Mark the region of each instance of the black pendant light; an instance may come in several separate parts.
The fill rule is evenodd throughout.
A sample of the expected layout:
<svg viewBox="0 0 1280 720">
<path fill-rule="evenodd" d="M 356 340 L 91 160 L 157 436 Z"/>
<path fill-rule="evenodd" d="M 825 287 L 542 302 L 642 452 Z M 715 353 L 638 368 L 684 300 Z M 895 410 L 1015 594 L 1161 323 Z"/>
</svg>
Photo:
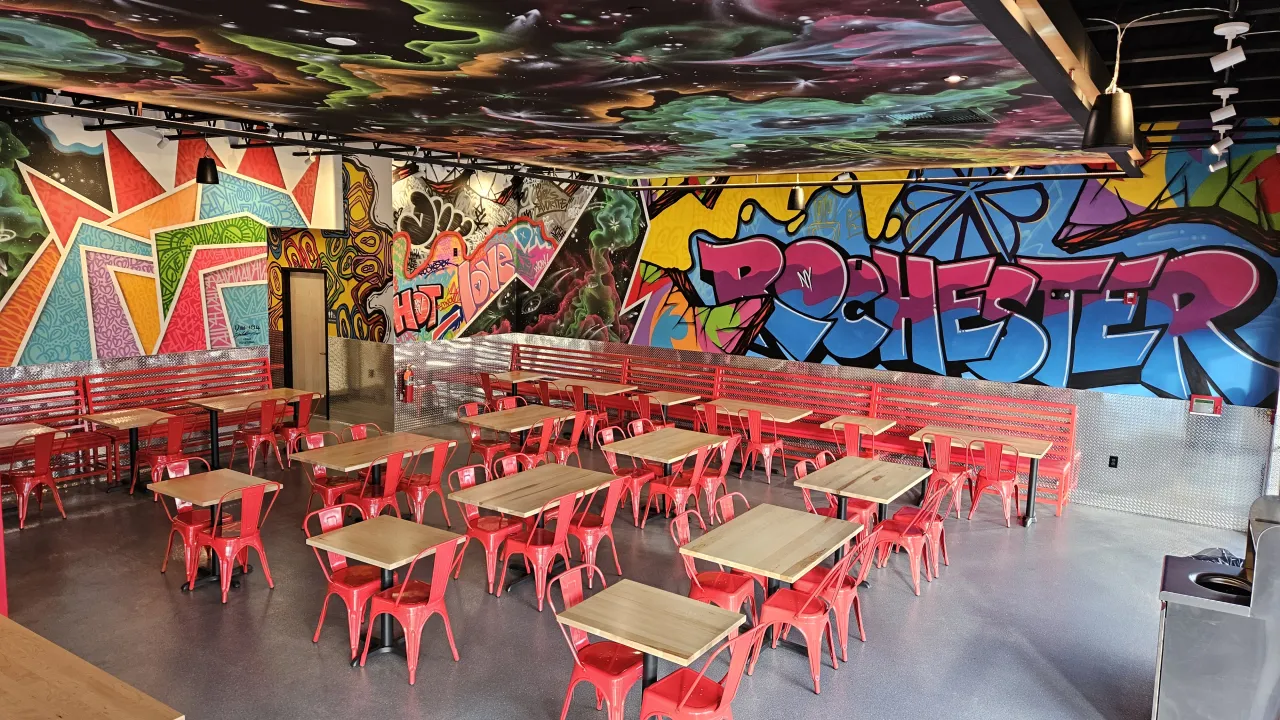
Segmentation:
<svg viewBox="0 0 1280 720">
<path fill-rule="evenodd" d="M 803 188 L 799 186 L 799 177 L 797 173 L 796 179 L 797 183 L 790 192 L 787 206 L 789 210 L 797 212 L 804 210 L 805 198 Z"/>
<path fill-rule="evenodd" d="M 215 185 L 219 183 L 218 169 L 215 160 L 207 156 L 199 159 L 196 170 L 196 183 L 206 185 Z"/>
<path fill-rule="evenodd" d="M 1082 150 L 1106 152 L 1122 152 L 1130 150 L 1136 143 L 1132 98 L 1128 92 L 1116 90 L 1098 95 L 1091 110 L 1085 129 L 1081 146 Z"/>
</svg>

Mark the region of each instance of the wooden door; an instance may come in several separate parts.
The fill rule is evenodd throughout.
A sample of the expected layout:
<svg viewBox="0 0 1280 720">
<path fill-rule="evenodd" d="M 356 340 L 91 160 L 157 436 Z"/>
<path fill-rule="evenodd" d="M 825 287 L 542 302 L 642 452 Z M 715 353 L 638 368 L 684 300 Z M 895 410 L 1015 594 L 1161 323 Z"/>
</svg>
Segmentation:
<svg viewBox="0 0 1280 720">
<path fill-rule="evenodd" d="M 290 347 L 290 387 L 323 393 L 327 397 L 328 390 L 327 365 L 326 291 L 324 273 L 291 272 L 288 279 L 289 294 L 287 308 L 289 320 L 289 336 L 286 340 Z"/>
</svg>

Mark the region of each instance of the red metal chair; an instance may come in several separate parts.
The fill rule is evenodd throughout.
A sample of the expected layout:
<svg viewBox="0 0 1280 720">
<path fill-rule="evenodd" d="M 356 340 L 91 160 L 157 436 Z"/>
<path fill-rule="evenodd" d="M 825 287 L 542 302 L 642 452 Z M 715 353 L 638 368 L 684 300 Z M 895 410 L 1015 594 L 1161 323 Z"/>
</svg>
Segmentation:
<svg viewBox="0 0 1280 720">
<path fill-rule="evenodd" d="M 648 394 L 637 394 L 631 398 L 634 407 L 637 414 L 640 419 L 646 419 L 651 421 L 656 429 L 660 429 L 676 427 L 676 425 L 661 419 L 654 419 L 654 410 L 655 404 L 652 399 Z"/>
<path fill-rule="evenodd" d="M 853 454 L 859 457 L 871 459 L 878 457 L 874 444 L 875 438 L 869 427 L 854 423 L 843 423 L 840 427 L 832 429 L 840 457 L 847 457 Z"/>
<path fill-rule="evenodd" d="M 276 431 L 282 416 L 281 404 L 276 400 L 266 400 L 249 404 L 245 416 L 250 419 L 234 432 L 229 467 L 234 465 L 236 444 L 244 444 L 249 455 L 248 462 L 249 474 L 253 474 L 259 448 L 266 444 L 274 451 L 279 468 L 284 469 L 284 463 L 277 444 L 279 439 Z"/>
<path fill-rule="evenodd" d="M 565 386 L 565 391 L 570 394 L 575 412 L 587 411 L 589 414 L 586 421 L 587 436 L 594 450 L 594 439 L 598 428 L 610 425 L 607 411 L 599 407 L 598 400 L 594 408 L 588 407 L 586 387 L 579 385 L 570 384 Z"/>
<path fill-rule="evenodd" d="M 744 604 L 748 607 L 747 615 L 754 621 L 757 616 L 755 608 L 754 583 L 751 577 L 719 570 L 699 572 L 693 557 L 678 553 L 680 559 L 691 584 L 688 596 L 692 599 L 711 604 L 738 613 Z M 678 550 L 691 540 L 690 517 L 696 518 L 701 530 L 705 531 L 706 527 L 699 513 L 691 510 L 676 515 L 670 523 L 669 532 Z"/>
<path fill-rule="evenodd" d="M 785 450 L 782 438 L 777 434 L 776 419 L 769 415 L 768 421 L 772 426 L 772 431 L 765 432 L 765 419 L 759 410 L 745 409 L 738 414 L 740 424 L 746 439 L 743 462 L 740 471 L 741 478 L 750 460 L 753 471 L 756 459 L 763 459 L 766 481 L 771 484 L 771 469 L 773 457 L 778 457 L 782 464 L 783 476 L 786 477 Z"/>
<path fill-rule="evenodd" d="M 494 407 L 495 395 L 491 375 L 486 372 L 479 372 L 477 374 L 485 399 L 485 407 Z"/>
<path fill-rule="evenodd" d="M 404 476 L 406 452 L 397 452 L 385 456 L 365 469 L 363 479 L 357 493 L 347 492 L 342 495 L 342 502 L 358 504 L 368 518 L 378 517 L 386 508 L 391 508 L 396 517 L 401 517 L 397 496 L 401 477 Z M 380 464 L 385 465 L 380 487 L 375 487 L 371 482 L 372 470 Z"/>
<path fill-rule="evenodd" d="M 472 540 L 477 541 L 485 552 L 486 572 L 488 592 L 493 594 L 499 553 L 502 543 L 513 534 L 522 530 L 525 526 L 520 520 L 503 515 L 482 515 L 479 506 L 458 503 L 466 528 L 466 542 L 457 554 L 455 578 L 460 575 L 463 557 Z M 469 465 L 452 471 L 446 481 L 451 493 L 474 486 L 479 480 L 479 476 L 487 473 L 483 465 Z"/>
<path fill-rule="evenodd" d="M 285 443 L 286 449 L 292 447 L 296 438 L 310 433 L 310 422 L 313 412 L 313 405 L 319 396 L 311 393 L 306 393 L 298 397 L 296 415 L 293 421 L 284 422 L 280 427 Z M 291 459 L 288 464 L 291 468 Z"/>
<path fill-rule="evenodd" d="M 421 552 L 411 563 L 401 585 L 378 592 L 371 598 L 368 629 L 366 633 L 365 648 L 361 656 L 361 668 L 365 665 L 376 618 L 385 613 L 391 615 L 403 626 L 410 685 L 415 684 L 422 630 L 426 623 L 435 613 L 441 616 L 453 658 L 456 663 L 459 657 L 452 632 L 445 597 L 445 592 L 460 539 L 451 539 Z M 435 554 L 430 583 L 414 580 L 411 574 L 420 559 Z"/>
<path fill-rule="evenodd" d="M 643 434 L 655 431 L 655 426 L 653 422 L 646 418 L 639 418 L 628 422 L 627 429 L 630 437 L 636 437 Z"/>
<path fill-rule="evenodd" d="M 721 410 L 719 406 L 714 403 L 705 403 L 694 408 L 697 425 L 705 433 L 718 435 L 725 434 L 722 430 L 719 421 Z M 732 434 L 731 422 L 727 422 L 724 427 L 723 430 Z"/>
<path fill-rule="evenodd" d="M 928 490 L 940 486 L 945 486 L 951 494 L 950 507 L 955 511 L 957 519 L 961 517 L 961 487 L 973 480 L 969 468 L 955 470 L 953 464 L 953 438 L 945 435 L 937 435 L 931 433 L 922 437 L 931 455 L 932 472 L 927 484 Z"/>
<path fill-rule="evenodd" d="M 306 463 L 309 485 L 309 491 L 305 511 L 310 512 L 311 504 L 315 496 L 319 495 L 322 499 L 322 507 L 329 507 L 338 503 L 343 495 L 361 487 L 360 480 L 346 476 L 330 476 L 328 469 L 318 465 Z M 290 455 L 303 449 L 315 449 L 325 446 L 327 439 L 333 439 L 332 445 L 343 442 L 338 434 L 330 431 L 319 431 L 297 437 L 287 449 Z"/>
<path fill-rule="evenodd" d="M 565 399 L 565 393 L 554 382 L 547 380 L 541 380 L 536 383 L 538 398 L 540 403 L 545 406 L 560 406 L 567 407 L 568 405 Z"/>
<path fill-rule="evenodd" d="M 531 569 L 534 575 L 538 611 L 543 611 L 547 579 L 556 556 L 562 557 L 567 566 L 571 561 L 567 541 L 572 518 L 575 513 L 575 494 L 569 494 L 547 503 L 539 512 L 534 526 L 530 528 L 527 535 L 519 533 L 507 539 L 501 556 L 502 570 L 496 597 L 502 597 L 510 558 L 515 555 L 523 556 L 527 570 Z M 554 529 L 549 530 L 541 526 L 551 509 L 555 509 Z"/>
<path fill-rule="evenodd" d="M 553 441 L 559 436 L 561 422 L 553 418 L 546 418 L 534 426 L 528 433 L 524 443 L 521 447 L 521 452 L 539 457 L 546 457 L 550 451 Z"/>
<path fill-rule="evenodd" d="M 522 396 L 506 396 L 508 397 L 498 398 L 491 404 L 494 411 L 510 410 L 527 405 L 527 401 Z"/>
<path fill-rule="evenodd" d="M 836 460 L 835 455 L 829 451 L 823 450 L 816 454 L 813 460 L 814 465 L 820 469 L 833 462 Z"/>
<path fill-rule="evenodd" d="M 939 557 L 944 565 L 950 566 L 946 547 L 944 522 L 948 513 L 942 512 L 942 508 L 950 504 L 946 497 L 949 493 L 953 498 L 960 493 L 960 486 L 940 483 L 927 491 L 943 494 L 944 499 L 940 504 L 938 512 L 931 516 L 925 516 L 919 522 L 926 535 L 929 548 L 929 563 L 932 568 L 932 574 L 935 578 L 940 575 Z M 907 506 L 899 509 L 891 519 L 899 524 L 908 522 L 918 514 L 922 513 L 922 508 Z"/>
<path fill-rule="evenodd" d="M 368 565 L 351 565 L 345 556 L 328 552 L 323 553 L 317 548 L 312 548 L 328 583 L 318 623 L 313 638 L 313 643 L 318 642 L 323 627 L 329 601 L 334 596 L 339 596 L 346 608 L 351 657 L 354 661 L 359 651 L 360 632 L 368 603 L 379 590 L 381 582 L 380 568 Z M 321 534 L 342 528 L 347 510 L 353 510 L 360 514 L 360 520 L 364 519 L 363 511 L 355 504 L 339 504 L 311 512 L 303 523 L 308 538 L 313 537 L 309 523 L 313 517 L 318 521 Z"/>
<path fill-rule="evenodd" d="M 587 633 L 560 623 L 560 628 L 569 646 L 574 659 L 574 667 L 566 693 L 560 720 L 566 719 L 575 688 L 583 681 L 595 688 L 597 711 L 603 702 L 608 707 L 607 720 L 622 720 L 625 716 L 625 700 L 631 688 L 641 679 L 643 670 L 643 653 L 608 640 L 591 643 Z M 584 599 L 584 574 L 589 587 L 598 575 L 602 590 L 606 585 L 604 574 L 598 567 L 588 564 L 572 567 L 549 581 L 547 599 L 553 612 L 558 615 L 561 611 L 555 604 L 552 588 L 559 587 L 565 611 L 575 606 Z"/>
<path fill-rule="evenodd" d="M 641 522 L 641 528 L 645 525 L 649 512 L 657 499 L 663 499 L 665 507 L 665 514 L 669 517 L 673 514 L 684 513 L 689 500 L 692 499 L 699 514 L 701 510 L 697 496 L 701 489 L 706 470 L 707 457 L 717 446 L 698 448 L 693 468 L 689 470 L 679 470 L 670 476 L 656 479 L 650 482 L 646 509 Z"/>
<path fill-rule="evenodd" d="M 850 616 L 855 617 L 860 639 L 866 643 L 866 635 L 857 590 L 866 577 L 874 563 L 874 554 L 879 538 L 876 532 L 864 534 L 863 538 L 852 550 L 853 559 L 849 566 L 850 573 L 854 565 L 859 566 L 856 574 L 847 574 L 840 580 L 827 587 L 824 597 L 831 605 L 835 614 L 836 634 L 840 638 L 841 660 L 847 662 L 848 633 Z M 827 568 L 818 566 L 791 584 L 792 590 L 803 593 L 810 592 L 825 579 Z"/>
<path fill-rule="evenodd" d="M 733 454 L 742 438 L 740 435 L 734 434 L 717 446 L 720 461 L 717 465 L 709 462 L 705 470 L 702 484 L 705 500 L 705 508 L 713 524 L 716 522 L 714 508 L 717 495 L 726 488 L 727 475 Z"/>
<path fill-rule="evenodd" d="M 741 683 L 743 673 L 754 647 L 762 636 L 763 628 L 753 628 L 722 644 L 708 659 L 699 673 L 689 668 L 680 668 L 644 689 L 642 697 L 641 720 L 653 717 L 664 717 L 673 720 L 732 720 L 731 704 Z M 729 652 L 728 668 L 719 682 L 706 678 L 707 671 L 726 648 Z"/>
<path fill-rule="evenodd" d="M 640 506 L 640 493 L 644 486 L 656 478 L 657 472 L 652 468 L 641 465 L 636 465 L 636 460 L 632 458 L 633 468 L 629 469 L 620 469 L 616 454 L 607 449 L 607 445 L 611 444 L 620 436 L 625 437 L 620 427 L 612 426 L 600 430 L 597 434 L 597 441 L 608 465 L 611 473 L 622 478 L 625 482 L 626 493 L 630 498 L 633 515 L 633 524 L 637 527 L 641 527 Z"/>
<path fill-rule="evenodd" d="M 30 444 L 32 448 L 32 465 L 28 468 L 7 471 L 0 474 L 0 485 L 7 485 L 12 489 L 16 497 L 19 519 L 19 528 L 24 529 L 30 495 L 35 492 L 38 505 L 42 509 L 43 490 L 47 489 L 51 493 L 60 514 L 65 519 L 66 515 L 52 471 L 52 459 L 56 433 L 48 432 L 23 438 L 13 446 L 11 456 L 16 457 L 22 455 L 20 451 L 22 446 Z"/>
<path fill-rule="evenodd" d="M 192 565 L 199 566 L 199 550 L 196 540 L 199 532 L 209 529 L 212 515 L 209 509 L 196 509 L 190 502 L 174 499 L 175 510 L 171 512 L 168 506 L 157 493 L 154 500 L 160 503 L 171 524 L 171 529 L 160 572 L 165 573 L 172 550 L 174 535 L 180 539 L 184 552 L 184 574 L 191 575 Z M 209 463 L 201 457 L 190 457 L 166 462 L 153 467 L 153 476 L 162 480 L 168 478 L 183 477 L 191 474 L 191 462 L 196 461 L 204 465 L 205 472 L 210 469 Z"/>
<path fill-rule="evenodd" d="M 491 473 L 494 478 L 499 478 L 533 469 L 544 462 L 546 458 L 538 457 L 524 453 L 512 453 L 495 459 L 492 464 Z"/>
<path fill-rule="evenodd" d="M 384 434 L 380 427 L 374 423 L 360 423 L 348 426 L 348 431 L 351 441 L 368 439 L 370 437 L 375 437 Z"/>
<path fill-rule="evenodd" d="M 138 447 L 135 465 L 130 469 L 132 477 L 129 494 L 133 495 L 140 475 L 140 467 L 147 466 L 154 477 L 156 467 L 174 461 L 196 457 L 183 451 L 185 426 L 182 417 L 163 418 L 152 424 L 141 436 L 147 440 L 159 438 L 163 441 L 159 446 Z"/>
<path fill-rule="evenodd" d="M 981 466 L 973 480 L 972 503 L 967 519 L 971 520 L 983 495 L 989 493 L 1000 495 L 1007 527 L 1011 527 L 1010 501 L 1012 501 L 1014 513 L 1021 517 L 1021 503 L 1019 497 L 1020 492 L 1017 483 L 1017 467 L 1021 459 L 1019 451 L 1014 447 L 999 442 L 975 440 L 968 445 L 969 467 Z M 973 451 L 975 445 L 982 445 L 982 462 L 976 464 Z M 1007 448 L 1012 453 L 1005 453 Z"/>
<path fill-rule="evenodd" d="M 618 478 L 609 484 L 601 514 L 596 514 L 589 511 L 594 493 L 582 504 L 583 510 L 573 516 L 569 530 L 570 536 L 578 540 L 580 545 L 580 553 L 585 564 L 595 566 L 598 549 L 604 539 L 609 539 L 617 573 L 620 577 L 622 573 L 616 547 L 616 542 L 612 530 L 612 525 L 623 493 L 627 491 L 627 483 L 625 478 Z"/>
<path fill-rule="evenodd" d="M 878 521 L 878 505 L 870 501 L 853 498 L 846 498 L 846 519 L 863 525 L 864 530 L 868 530 Z M 800 488 L 807 512 L 828 517 L 835 517 L 837 513 L 837 498 L 834 494 L 824 493 L 827 505 L 823 507 L 816 507 L 812 501 L 811 492 L 808 488 Z M 816 470 L 816 463 L 812 460 L 803 460 L 793 463 L 793 469 L 796 480 L 806 477 L 809 472 Z"/>
<path fill-rule="evenodd" d="M 565 441 L 559 439 L 558 432 L 549 444 L 548 449 L 553 455 L 557 464 L 567 465 L 569 457 L 577 458 L 579 468 L 581 465 L 581 457 L 579 453 L 579 446 L 584 429 L 591 424 L 590 417 L 591 413 L 587 410 L 576 411 L 572 419 L 572 427 L 569 440 Z"/>
<path fill-rule="evenodd" d="M 264 483 L 239 490 L 229 491 L 222 496 L 215 508 L 213 517 L 224 517 L 223 507 L 229 502 L 240 501 L 240 517 L 235 523 L 224 522 L 213 528 L 207 528 L 199 532 L 196 539 L 197 552 L 206 547 L 219 558 L 221 569 L 219 575 L 221 583 L 222 603 L 226 603 L 233 573 L 233 563 L 239 557 L 243 558 L 251 547 L 258 554 L 264 577 L 269 587 L 274 588 L 260 532 L 260 524 L 265 521 L 279 494 L 274 492 L 270 503 L 263 513 L 262 506 L 266 489 L 270 483 Z M 194 587 L 198 568 L 197 564 L 190 564 L 187 573 L 188 587 Z"/>
<path fill-rule="evenodd" d="M 747 511 L 751 507 L 746 497 L 740 492 L 732 492 L 720 496 L 712 507 L 711 512 L 713 523 L 718 522 L 722 524 L 733 520 L 737 513 L 734 500 L 739 498 Z M 735 568 L 731 568 L 727 571 L 733 574 L 741 575 L 751 578 L 763 591 L 767 592 L 768 580 L 765 576 L 747 572 Z"/>
<path fill-rule="evenodd" d="M 459 406 L 457 413 L 458 421 L 466 425 L 468 432 L 470 445 L 467 460 L 474 454 L 479 454 L 485 466 L 489 466 L 498 454 L 512 450 L 512 443 L 508 440 L 486 440 L 483 436 L 482 429 L 478 426 L 467 423 L 465 419 L 480 414 L 480 404 L 472 402 Z"/>
<path fill-rule="evenodd" d="M 447 527 L 452 528 L 442 484 L 445 476 L 445 469 L 453 454 L 456 444 L 446 441 L 435 444 L 419 452 L 412 461 L 412 470 L 401 480 L 399 489 L 405 493 L 415 522 L 424 524 L 425 507 L 428 499 L 433 494 L 439 497 L 440 502 Z M 425 462 L 429 462 L 428 472 L 418 472 Z"/>
<path fill-rule="evenodd" d="M 922 559 L 924 562 L 924 570 L 927 581 L 932 579 L 930 559 L 926 555 L 931 549 L 931 539 L 925 527 L 925 520 L 937 515 L 941 504 L 946 494 L 946 489 L 940 487 L 928 493 L 920 510 L 907 518 L 883 522 L 877 527 L 879 539 L 876 545 L 879 553 L 878 567 L 883 567 L 887 562 L 889 553 L 897 549 L 904 549 L 908 555 L 914 591 L 919 597 L 919 572 Z"/>
<path fill-rule="evenodd" d="M 827 598 L 830 589 L 846 575 L 855 556 L 850 552 L 825 571 L 825 576 L 807 592 L 791 588 L 781 588 L 768 597 L 761 606 L 759 627 L 773 627 L 773 644 L 775 648 L 781 635 L 792 629 L 798 629 L 804 637 L 808 652 L 811 676 L 813 680 L 816 694 L 820 693 L 820 678 L 822 641 L 825 636 L 830 654 L 833 668 L 838 668 L 830 617 L 832 604 Z M 748 672 L 753 673 L 765 637 L 757 634 L 755 654 Z"/>
</svg>

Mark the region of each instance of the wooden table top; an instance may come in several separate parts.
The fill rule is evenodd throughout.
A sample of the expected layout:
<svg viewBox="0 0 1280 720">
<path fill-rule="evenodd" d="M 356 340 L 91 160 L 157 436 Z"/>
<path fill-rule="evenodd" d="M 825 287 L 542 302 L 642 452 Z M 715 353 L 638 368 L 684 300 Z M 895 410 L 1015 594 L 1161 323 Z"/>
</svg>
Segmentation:
<svg viewBox="0 0 1280 720">
<path fill-rule="evenodd" d="M 52 432 L 60 432 L 56 429 L 41 424 L 28 422 L 0 425 L 0 447 L 9 447 L 29 437 Z"/>
<path fill-rule="evenodd" d="M 617 383 L 608 381 L 577 378 L 557 378 L 552 381 L 562 389 L 566 386 L 573 385 L 582 386 L 588 394 L 604 397 L 617 395 L 637 390 L 637 385 Z"/>
<path fill-rule="evenodd" d="M 1011 453 L 1010 447 L 1016 449 L 1022 457 L 1040 459 L 1046 456 L 1053 446 L 1051 441 L 1002 435 L 1000 434 L 930 425 L 922 428 L 910 436 L 911 441 L 923 441 L 924 435 L 946 435 L 952 437 L 952 447 L 964 448 L 974 441 L 980 442 L 985 439 L 1003 443 L 1007 446 L 1005 451 Z"/>
<path fill-rule="evenodd" d="M 788 423 L 797 421 L 811 415 L 813 411 L 805 409 L 724 398 L 710 400 L 711 404 L 717 405 L 724 414 L 737 415 L 744 410 L 756 410 L 761 412 L 767 420 L 770 416 L 779 423 Z"/>
<path fill-rule="evenodd" d="M 546 464 L 530 470 L 499 478 L 451 493 L 449 497 L 454 501 L 496 511 L 509 515 L 522 518 L 535 516 L 546 504 L 566 495 L 573 494 L 578 497 L 604 487 L 617 478 L 611 474 L 559 464 Z"/>
<path fill-rule="evenodd" d="M 862 434 L 879 435 L 895 426 L 897 422 L 892 420 L 849 414 L 844 414 L 829 420 L 821 424 L 821 429 L 834 429 L 848 423 L 860 425 Z"/>
<path fill-rule="evenodd" d="M 216 505 L 221 497 L 228 492 L 256 485 L 267 484 L 266 492 L 273 492 L 281 488 L 280 484 L 228 469 L 219 469 L 208 472 L 152 483 L 147 487 L 150 491 L 188 502 L 198 507 L 210 507 Z"/>
<path fill-rule="evenodd" d="M 720 443 L 729 439 L 723 436 L 676 428 L 663 428 L 656 431 L 617 441 L 608 445 L 609 451 L 619 454 L 662 463 L 672 463 L 694 454 L 701 448 Z"/>
<path fill-rule="evenodd" d="M 183 720 L 185 715 L 167 706 L 6 617 L 0 616 L 0 709 L 0 716 L 17 720 Z"/>
<path fill-rule="evenodd" d="M 682 554 L 765 576 L 785 582 L 793 582 L 815 567 L 863 529 L 860 524 L 768 504 L 760 504 L 730 521 L 718 526 L 680 548 Z"/>
<path fill-rule="evenodd" d="M 845 457 L 794 481 L 797 487 L 885 504 L 890 503 L 929 477 L 932 471 L 926 468 L 857 457 Z"/>
<path fill-rule="evenodd" d="M 272 389 L 245 392 L 188 400 L 189 404 L 199 407 L 220 412 L 236 412 L 245 410 L 254 403 L 273 399 L 285 402 L 290 402 L 303 395 L 310 394 L 322 397 L 323 393 L 286 388 L 276 388 Z"/>
<path fill-rule="evenodd" d="M 514 383 L 538 381 L 547 378 L 547 374 L 529 371 L 516 370 L 492 374 L 490 379 L 501 382 Z"/>
<path fill-rule="evenodd" d="M 747 619 L 743 615 L 657 588 L 622 578 L 610 586 L 557 615 L 557 620 L 566 625 L 686 667 L 726 637 Z"/>
<path fill-rule="evenodd" d="M 450 540 L 463 540 L 463 535 L 387 515 L 382 515 L 309 538 L 305 542 L 319 549 L 337 554 L 387 570 L 393 570 L 408 564 L 422 551 Z"/>
<path fill-rule="evenodd" d="M 573 416 L 574 410 L 570 408 L 532 404 L 511 409 L 485 413 L 465 418 L 463 421 L 468 424 L 503 433 L 523 432 L 532 428 L 546 419 L 566 419 Z"/>
<path fill-rule="evenodd" d="M 171 414 L 148 408 L 131 408 L 99 413 L 88 414 L 81 417 L 94 423 L 120 430 L 125 430 L 150 426 L 156 422 L 175 417 Z"/>
<path fill-rule="evenodd" d="M 401 452 L 416 454 L 423 451 L 430 452 L 435 444 L 447 441 L 451 447 L 456 446 L 456 441 L 409 433 L 397 432 L 294 453 L 292 459 L 342 472 L 351 472 L 364 469 L 392 453 Z"/>
<path fill-rule="evenodd" d="M 679 391 L 657 391 L 646 393 L 653 403 L 665 406 L 671 406 L 699 400 L 701 396 L 694 393 Z"/>
</svg>

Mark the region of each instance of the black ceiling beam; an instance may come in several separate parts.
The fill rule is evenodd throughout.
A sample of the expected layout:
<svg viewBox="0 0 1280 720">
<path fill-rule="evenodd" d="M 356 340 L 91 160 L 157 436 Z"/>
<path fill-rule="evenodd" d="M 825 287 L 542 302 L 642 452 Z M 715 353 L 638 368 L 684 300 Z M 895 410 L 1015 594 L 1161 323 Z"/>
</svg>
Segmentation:
<svg viewBox="0 0 1280 720">
<path fill-rule="evenodd" d="M 1129 64 L 1155 63 L 1182 60 L 1207 59 L 1222 52 L 1225 48 L 1225 43 L 1222 47 L 1200 51 L 1170 53 L 1164 50 L 1134 53 L 1122 52 L 1121 63 L 1122 69 Z M 1280 45 L 1274 46 L 1259 46 L 1251 44 L 1244 44 L 1246 55 L 1246 63 L 1249 56 L 1261 54 L 1280 53 Z M 1108 66 L 1114 65 L 1114 59 L 1103 61 Z"/>
<path fill-rule="evenodd" d="M 1154 26 L 1183 24 L 1199 22 L 1213 22 L 1215 25 L 1228 19 L 1227 13 L 1214 13 L 1210 12 L 1194 13 L 1189 11 L 1188 13 L 1157 17 L 1133 23 L 1130 28 L 1137 28 Z M 1110 18 L 1122 24 L 1129 19 L 1141 17 L 1148 14 L 1178 8 L 1169 8 L 1165 1 L 1144 6 L 1131 3 L 1115 3 L 1114 6 L 1125 11 L 1123 15 Z M 1246 20 L 1268 16 L 1280 15 L 1280 8 L 1269 7 L 1263 8 L 1252 8 L 1242 7 L 1237 12 L 1234 18 Z M 1091 23 L 1085 26 L 1085 30 L 1090 33 L 1115 31 L 1114 26 L 1104 23 Z M 1103 15 L 1103 13 L 1094 12 L 1090 15 Z M 1217 3 L 1204 3 L 1204 5 L 1213 5 Z"/>
<path fill-rule="evenodd" d="M 1015 15 L 1003 0 L 964 0 L 965 4 L 974 15 L 1018 61 L 1046 91 L 1082 128 L 1086 125 L 1092 104 L 1080 97 L 1078 87 L 1062 64 L 1020 11 Z M 1127 153 L 1119 152 L 1109 156 L 1129 177 L 1143 177 L 1142 170 L 1129 157 Z"/>
<path fill-rule="evenodd" d="M 1124 83 L 1124 89 L 1132 93 L 1137 90 L 1154 90 L 1166 88 L 1186 87 L 1212 85 L 1216 87 L 1227 84 L 1238 87 L 1242 85 L 1258 82 L 1270 82 L 1280 80 L 1280 75 L 1269 75 L 1231 78 L 1229 82 L 1216 75 L 1201 78 L 1176 80 L 1176 81 L 1133 84 Z"/>
</svg>

